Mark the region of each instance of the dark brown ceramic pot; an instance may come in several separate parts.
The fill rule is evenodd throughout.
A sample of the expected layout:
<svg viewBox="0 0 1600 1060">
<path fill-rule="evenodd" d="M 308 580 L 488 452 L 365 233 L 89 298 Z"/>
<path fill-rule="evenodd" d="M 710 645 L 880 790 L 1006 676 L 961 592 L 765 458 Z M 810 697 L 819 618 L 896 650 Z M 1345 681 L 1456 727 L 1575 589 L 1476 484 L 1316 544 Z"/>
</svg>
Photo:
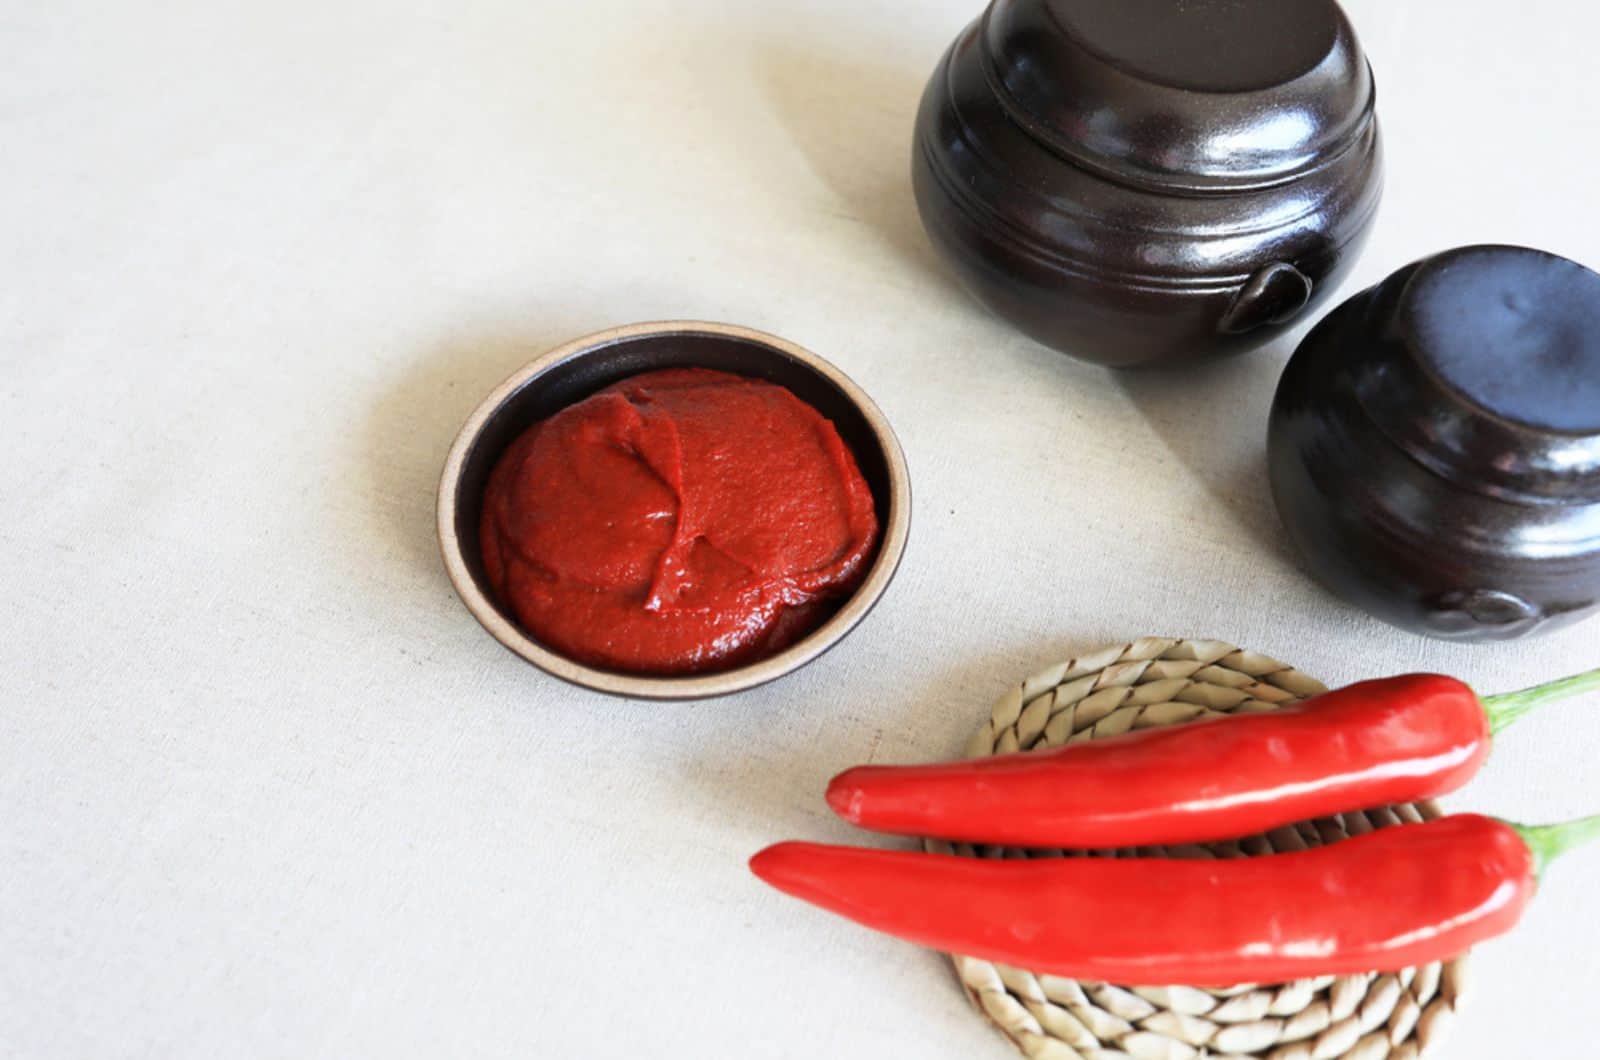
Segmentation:
<svg viewBox="0 0 1600 1060">
<path fill-rule="evenodd" d="M 1175 362 L 1254 349 L 1327 296 L 1347 269 L 1365 237 L 1380 196 L 1380 149 L 1371 72 L 1347 18 L 1333 0 L 996 0 L 942 58 L 923 96 L 914 138 L 913 185 L 924 224 L 933 242 L 980 300 L 1033 338 L 1071 355 L 1114 366 Z"/>
<path fill-rule="evenodd" d="M 1332 589 L 1382 619 L 1420 633 L 1462 640 L 1507 639 L 1569 623 L 1600 609 L 1600 275 L 1552 254 L 1512 247 L 1468 247 L 1424 259 L 1343 304 L 1313 328 L 1291 359 L 1280 382 L 1270 419 L 1269 458 L 1272 486 L 1283 521 L 1313 572 Z"/>
</svg>

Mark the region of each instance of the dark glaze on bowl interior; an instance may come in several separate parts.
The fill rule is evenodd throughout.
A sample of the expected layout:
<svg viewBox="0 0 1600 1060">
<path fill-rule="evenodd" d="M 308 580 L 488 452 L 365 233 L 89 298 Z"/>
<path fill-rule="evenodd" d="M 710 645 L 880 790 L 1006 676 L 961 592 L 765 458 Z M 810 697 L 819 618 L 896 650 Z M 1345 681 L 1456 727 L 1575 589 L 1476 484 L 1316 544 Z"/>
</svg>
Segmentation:
<svg viewBox="0 0 1600 1060">
<path fill-rule="evenodd" d="M 1330 588 L 1382 619 L 1419 633 L 1462 640 L 1505 639 L 1564 625 L 1600 609 L 1600 275 L 1564 258 L 1525 248 L 1486 246 L 1450 250 L 1407 267 L 1331 312 L 1301 343 L 1280 381 L 1269 424 L 1269 460 L 1273 490 L 1285 525 L 1312 571 Z"/>
<path fill-rule="evenodd" d="M 1380 150 L 1372 73 L 1347 18 L 1331 0 L 996 0 L 941 59 L 923 96 L 914 138 L 913 183 L 921 216 L 932 241 L 980 300 L 1036 340 L 1077 357 L 1115 366 L 1176 362 L 1249 350 L 1269 339 L 1329 294 L 1350 265 L 1366 235 L 1381 195 Z"/>
</svg>

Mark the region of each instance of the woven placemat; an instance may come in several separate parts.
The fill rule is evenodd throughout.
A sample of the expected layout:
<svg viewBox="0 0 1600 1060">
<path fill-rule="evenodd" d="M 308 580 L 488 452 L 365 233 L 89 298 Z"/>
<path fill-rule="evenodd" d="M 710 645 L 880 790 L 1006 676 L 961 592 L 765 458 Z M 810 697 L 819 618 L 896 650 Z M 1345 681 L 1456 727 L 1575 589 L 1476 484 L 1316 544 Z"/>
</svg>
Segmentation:
<svg viewBox="0 0 1600 1060">
<path fill-rule="evenodd" d="M 1415 1060 L 1437 1047 L 1463 995 L 1465 958 L 1384 974 L 1343 976 L 1217 989 L 1176 986 L 1115 985 L 1042 975 L 964 956 L 952 956 L 959 980 L 978 1009 L 1027 1056 L 1041 1060 L 1190 1060 L 1203 1057 L 1286 1060 Z M 1323 684 L 1272 659 L 1214 641 L 1147 638 L 1051 666 L 1009 690 L 965 749 L 969 757 L 1046 747 L 1241 711 L 1267 711 L 1325 691 Z M 1304 822 L 1250 838 L 1221 843 L 1105 852 L 1028 851 L 926 841 L 929 851 L 982 857 L 1117 856 L 1234 857 L 1304 849 L 1402 822 L 1416 822 L 1440 815 L 1431 803 L 1401 805 Z"/>
</svg>

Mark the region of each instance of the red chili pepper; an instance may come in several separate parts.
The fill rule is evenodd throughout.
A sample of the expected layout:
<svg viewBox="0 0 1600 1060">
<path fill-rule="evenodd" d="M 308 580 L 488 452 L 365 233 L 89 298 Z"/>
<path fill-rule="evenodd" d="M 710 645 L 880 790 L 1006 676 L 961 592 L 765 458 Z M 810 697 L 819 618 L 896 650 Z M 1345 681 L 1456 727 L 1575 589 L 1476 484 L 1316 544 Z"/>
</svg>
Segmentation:
<svg viewBox="0 0 1600 1060">
<path fill-rule="evenodd" d="M 1309 851 L 1217 861 L 1152 858 L 1091 858 L 992 860 L 790 842 L 770 847 L 750 860 L 753 873 L 780 890 L 869 927 L 934 948 L 1072 978 L 1150 985 L 1181 983 L 1212 986 L 1391 970 L 1454 956 L 1516 925 L 1547 862 L 1570 847 L 1600 835 L 1600 817 L 1544 828 L 1523 828 L 1478 815 L 1458 815 L 1423 824 L 1397 826 Z"/>
<path fill-rule="evenodd" d="M 1287 823 L 1355 809 L 1436 797 L 1458 789 L 1472 777 L 1489 753 L 1492 734 L 1541 703 L 1600 686 L 1600 669 L 1536 688 L 1480 700 L 1465 683 L 1439 675 L 1410 675 L 1362 682 L 1277 710 L 1157 728 L 1045 750 L 931 765 L 858 767 L 838 775 L 828 787 L 827 802 L 846 821 L 875 831 L 1022 846 L 1115 847 L 1212 840 L 1256 833 Z"/>
</svg>

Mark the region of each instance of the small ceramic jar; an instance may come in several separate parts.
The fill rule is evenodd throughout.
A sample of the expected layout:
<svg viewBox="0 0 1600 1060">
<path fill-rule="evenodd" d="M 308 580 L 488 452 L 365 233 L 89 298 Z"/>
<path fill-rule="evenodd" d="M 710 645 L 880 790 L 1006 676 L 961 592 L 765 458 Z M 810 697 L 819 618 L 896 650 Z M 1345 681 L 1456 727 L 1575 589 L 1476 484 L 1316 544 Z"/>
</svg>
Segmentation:
<svg viewBox="0 0 1600 1060">
<path fill-rule="evenodd" d="M 1568 623 L 1600 609 L 1600 276 L 1571 261 L 1531 249 L 1485 246 L 1451 250 L 1409 266 L 1340 306 L 1312 330 L 1289 361 L 1270 416 L 1269 461 L 1273 491 L 1285 525 L 1313 573 L 1332 589 L 1382 619 L 1420 633 L 1465 640 L 1510 638 Z"/>
<path fill-rule="evenodd" d="M 1116 366 L 1181 361 L 1250 349 L 1269 339 L 1331 292 L 1364 240 L 1380 197 L 1380 149 L 1371 72 L 1347 18 L 1333 0 L 995 0 L 943 56 L 923 96 L 914 138 L 913 183 L 922 219 L 933 242 L 980 300 L 1033 338 L 1076 357 Z"/>
</svg>

